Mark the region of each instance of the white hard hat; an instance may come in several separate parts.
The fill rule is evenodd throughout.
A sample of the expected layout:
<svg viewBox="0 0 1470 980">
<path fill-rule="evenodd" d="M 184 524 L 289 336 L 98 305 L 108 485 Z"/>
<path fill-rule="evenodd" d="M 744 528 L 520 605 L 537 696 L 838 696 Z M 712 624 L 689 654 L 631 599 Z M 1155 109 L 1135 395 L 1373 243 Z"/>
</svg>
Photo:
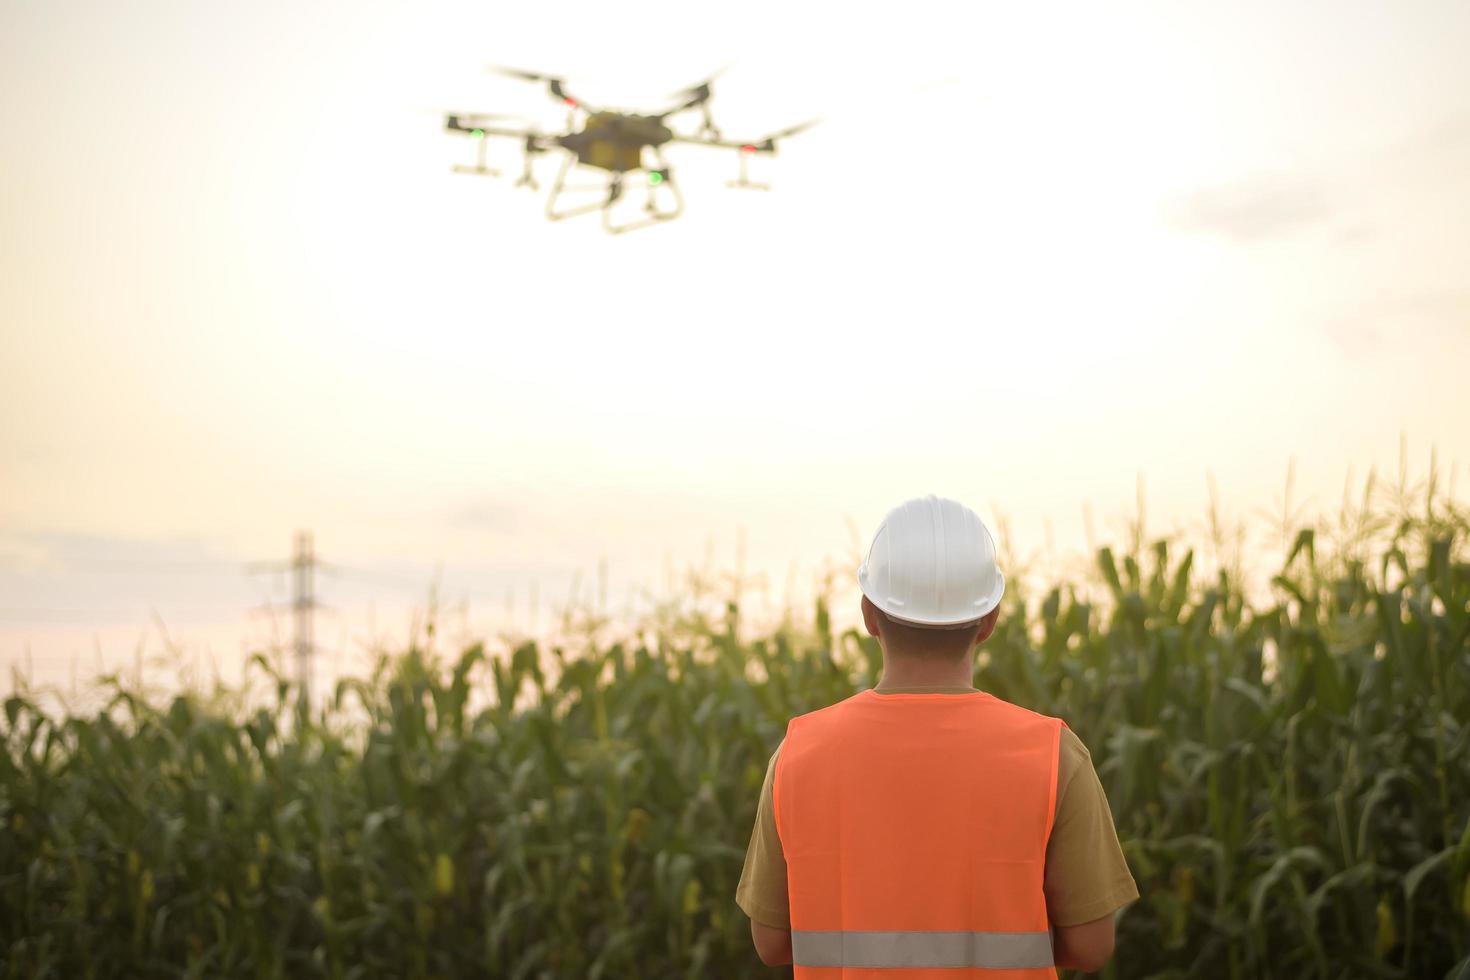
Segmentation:
<svg viewBox="0 0 1470 980">
<path fill-rule="evenodd" d="M 992 536 L 977 514 L 957 501 L 931 495 L 902 503 L 890 511 L 878 529 L 858 573 L 861 590 L 873 604 L 894 620 L 922 627 L 959 627 L 977 622 L 999 605 L 1006 581 L 996 562 L 996 547 Z"/>
</svg>

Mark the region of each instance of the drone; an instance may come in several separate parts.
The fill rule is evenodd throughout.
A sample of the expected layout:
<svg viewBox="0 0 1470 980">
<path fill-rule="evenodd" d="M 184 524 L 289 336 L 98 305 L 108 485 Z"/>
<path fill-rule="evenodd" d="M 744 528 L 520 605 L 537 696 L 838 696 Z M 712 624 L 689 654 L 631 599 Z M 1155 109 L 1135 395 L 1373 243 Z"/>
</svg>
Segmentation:
<svg viewBox="0 0 1470 980">
<path fill-rule="evenodd" d="M 739 162 L 738 178 L 728 182 L 728 187 L 769 190 L 769 185 L 749 180 L 748 160 L 756 154 L 775 154 L 778 141 L 796 135 L 818 122 L 811 120 L 749 141 L 727 140 L 713 122 L 710 107 L 713 77 L 669 96 L 678 102 L 660 112 L 644 114 L 591 105 L 569 92 L 564 79 L 530 71 L 498 67 L 491 70 L 529 82 L 544 83 L 551 97 L 567 107 L 566 132 L 546 135 L 533 128 L 517 130 L 502 124 L 518 117 L 487 113 L 448 113 L 445 120 L 445 131 L 467 135 L 477 142 L 476 164 L 451 168 L 456 172 L 499 177 L 500 172 L 486 165 L 487 137 L 506 137 L 521 141 L 524 168 L 512 186 L 540 190 L 532 169 L 536 157 L 557 150 L 566 151 L 546 204 L 546 218 L 556 221 L 600 210 L 605 231 L 615 234 L 670 220 L 683 213 L 683 197 L 664 154 L 664 147 L 675 142 L 736 150 Z M 574 165 L 588 167 L 607 174 L 602 199 L 565 208 L 559 205 Z M 613 209 L 636 174 L 645 175 L 646 199 L 641 220 L 615 223 Z M 701 123 L 697 132 L 687 136 L 673 131 L 668 122 L 672 117 L 699 109 Z"/>
</svg>

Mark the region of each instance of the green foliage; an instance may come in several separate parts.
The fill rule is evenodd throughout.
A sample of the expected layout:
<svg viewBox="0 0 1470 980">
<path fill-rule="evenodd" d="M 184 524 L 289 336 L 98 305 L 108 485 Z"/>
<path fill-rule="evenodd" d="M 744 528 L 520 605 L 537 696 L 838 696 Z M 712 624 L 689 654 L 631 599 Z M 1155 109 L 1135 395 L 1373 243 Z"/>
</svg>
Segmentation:
<svg viewBox="0 0 1470 980">
<path fill-rule="evenodd" d="M 91 717 L 51 718 L 22 693 L 6 701 L 0 771 L 0 974 L 12 977 L 765 977 L 733 897 L 766 763 L 790 716 L 837 701 L 876 681 L 883 661 L 874 640 L 853 630 L 834 636 L 824 603 L 814 625 L 741 640 L 733 603 L 719 616 L 658 629 L 644 641 L 547 650 L 528 643 L 500 657 L 475 646 L 448 664 L 417 648 L 382 662 L 373 677 L 343 682 L 314 715 L 298 711 L 283 680 L 274 704 L 239 717 L 191 696 L 153 707 L 114 681 L 112 703 Z M 1097 555 L 1098 603 L 1060 584 L 1034 603 L 1015 590 L 975 672 L 977 687 L 1064 719 L 1089 744 L 1143 899 L 1122 914 L 1112 977 L 1443 977 L 1470 955 L 1470 576 L 1463 514 L 1402 519 L 1372 562 L 1345 544 L 1329 558 L 1312 531 L 1300 529 L 1273 584 L 1274 601 L 1253 608 L 1229 573 L 1195 583 L 1192 553 L 1160 543 Z"/>
</svg>

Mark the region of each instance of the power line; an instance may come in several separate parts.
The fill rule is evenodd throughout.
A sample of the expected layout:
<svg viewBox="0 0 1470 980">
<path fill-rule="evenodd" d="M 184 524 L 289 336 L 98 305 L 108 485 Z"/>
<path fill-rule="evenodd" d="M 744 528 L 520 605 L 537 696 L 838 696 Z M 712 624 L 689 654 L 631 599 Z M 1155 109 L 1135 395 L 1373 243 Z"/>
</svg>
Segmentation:
<svg viewBox="0 0 1470 980">
<path fill-rule="evenodd" d="M 8 609 L 0 609 L 0 620 L 7 620 L 19 622 L 86 622 L 93 621 L 98 617 L 130 617 L 137 614 L 138 610 L 72 609 Z"/>
<path fill-rule="evenodd" d="M 110 608 L 5 607 L 0 609 L 0 618 L 15 621 L 44 621 L 52 618 L 58 621 L 84 621 L 98 617 L 130 618 L 149 615 L 147 609 L 138 607 L 124 609 Z M 211 610 L 238 609 L 237 603 L 212 603 L 175 607 L 172 611 L 176 613 L 191 613 Z"/>
<path fill-rule="evenodd" d="M 476 589 L 456 587 L 439 580 L 443 569 L 437 570 L 432 580 L 412 580 L 395 574 L 378 572 L 350 566 L 333 565 L 327 572 L 335 578 L 362 584 L 390 586 L 421 594 L 431 591 L 440 599 L 465 598 L 490 603 L 502 601 L 503 596 Z"/>
<path fill-rule="evenodd" d="M 364 584 L 387 585 L 417 591 L 425 590 L 434 585 L 432 581 L 413 580 L 390 573 L 383 573 L 349 566 L 333 565 L 322 570 L 333 578 Z"/>
<path fill-rule="evenodd" d="M 238 568 L 238 562 L 218 561 L 109 559 L 97 558 L 67 558 L 59 560 L 66 571 L 129 572 L 145 571 L 164 572 L 195 572 L 211 570 L 233 570 Z"/>
</svg>

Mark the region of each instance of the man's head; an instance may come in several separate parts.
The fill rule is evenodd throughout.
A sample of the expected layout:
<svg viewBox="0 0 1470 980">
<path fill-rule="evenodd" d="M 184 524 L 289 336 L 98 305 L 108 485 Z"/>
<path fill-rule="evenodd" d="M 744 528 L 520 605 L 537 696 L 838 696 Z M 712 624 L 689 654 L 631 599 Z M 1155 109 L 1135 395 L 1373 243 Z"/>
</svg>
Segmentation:
<svg viewBox="0 0 1470 980">
<path fill-rule="evenodd" d="M 869 634 L 879 638 L 888 654 L 950 660 L 965 656 L 994 629 L 1005 580 L 996 563 L 995 539 L 975 512 L 956 501 L 932 496 L 906 501 L 891 510 L 878 529 L 857 575 L 864 595 L 863 614 Z"/>
<path fill-rule="evenodd" d="M 960 660 L 967 657 L 976 645 L 984 642 L 992 633 L 998 620 L 999 612 L 998 606 L 976 622 L 956 627 L 921 627 L 896 620 L 883 612 L 865 595 L 862 600 L 862 611 L 867 634 L 879 639 L 886 656 L 947 662 Z"/>
</svg>

